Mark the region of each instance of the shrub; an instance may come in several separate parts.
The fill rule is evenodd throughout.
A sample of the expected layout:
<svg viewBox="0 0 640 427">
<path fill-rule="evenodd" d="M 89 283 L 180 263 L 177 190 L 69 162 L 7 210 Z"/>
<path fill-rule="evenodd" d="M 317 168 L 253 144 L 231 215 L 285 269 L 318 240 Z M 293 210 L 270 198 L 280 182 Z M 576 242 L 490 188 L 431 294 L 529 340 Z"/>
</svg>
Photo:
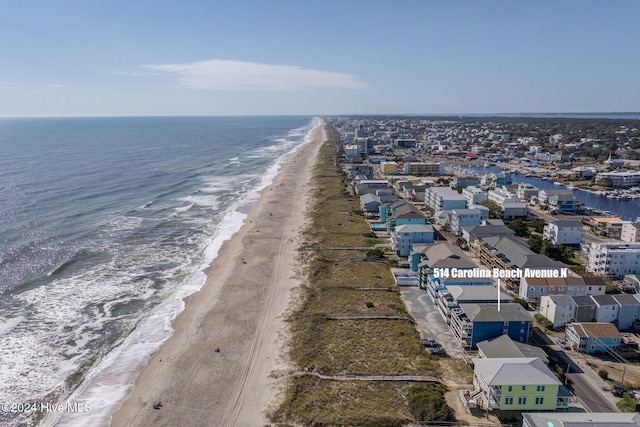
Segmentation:
<svg viewBox="0 0 640 427">
<path fill-rule="evenodd" d="M 598 372 L 598 374 L 602 379 L 607 380 L 609 377 L 609 372 L 604 369 L 600 369 Z"/>
<path fill-rule="evenodd" d="M 617 403 L 617 407 L 622 411 L 620 412 L 635 412 L 637 411 L 637 407 L 635 399 L 630 395 L 628 393 L 624 393 L 622 399 Z"/>
<path fill-rule="evenodd" d="M 375 249 L 374 249 L 367 251 L 366 256 L 370 258 L 383 258 L 384 256 L 384 251 L 381 249 L 377 248 Z"/>
<path fill-rule="evenodd" d="M 517 297 L 514 297 L 513 302 L 516 303 L 520 304 L 524 309 L 529 310 L 529 303 L 525 300 L 521 298 Z M 551 324 L 551 328 L 553 325 L 554 324 Z"/>
<path fill-rule="evenodd" d="M 454 421 L 454 418 L 446 402 L 443 392 L 442 387 L 438 385 L 431 384 L 423 387 L 415 387 L 411 389 L 411 395 L 409 403 L 409 411 L 417 421 Z"/>
<path fill-rule="evenodd" d="M 553 329 L 553 323 L 541 314 L 537 312 L 534 316 L 535 320 L 540 324 L 546 329 Z"/>
</svg>

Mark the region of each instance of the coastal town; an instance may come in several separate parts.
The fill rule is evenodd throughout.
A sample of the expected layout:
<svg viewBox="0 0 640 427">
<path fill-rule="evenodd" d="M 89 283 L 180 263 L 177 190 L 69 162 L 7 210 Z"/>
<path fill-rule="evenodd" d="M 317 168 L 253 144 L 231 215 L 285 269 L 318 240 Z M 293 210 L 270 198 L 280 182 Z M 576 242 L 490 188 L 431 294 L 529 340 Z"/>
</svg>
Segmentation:
<svg viewBox="0 0 640 427">
<path fill-rule="evenodd" d="M 338 117 L 326 119 L 340 136 L 340 165 L 376 239 L 367 257 L 388 260 L 395 282 L 414 320 L 426 351 L 441 358 L 460 359 L 473 373 L 469 384 L 449 383 L 448 405 L 456 408 L 457 419 L 471 424 L 492 419 L 499 425 L 506 416 L 524 426 L 557 425 L 551 423 L 614 421 L 637 426 L 640 378 L 640 215 L 640 120 L 624 120 L 510 117 Z"/>
</svg>

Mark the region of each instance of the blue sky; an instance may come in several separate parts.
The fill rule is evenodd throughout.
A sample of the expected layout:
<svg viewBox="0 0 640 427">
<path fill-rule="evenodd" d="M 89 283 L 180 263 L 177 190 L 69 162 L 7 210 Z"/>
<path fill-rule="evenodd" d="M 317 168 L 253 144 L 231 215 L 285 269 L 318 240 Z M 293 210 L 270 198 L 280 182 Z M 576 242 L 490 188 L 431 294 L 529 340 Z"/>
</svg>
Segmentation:
<svg viewBox="0 0 640 427">
<path fill-rule="evenodd" d="M 416 0 L 265 1 L 67 0 L 54 1 L 0 0 L 0 116 L 98 115 L 429 114 L 640 111 L 640 2 L 635 0 L 598 1 Z"/>
</svg>

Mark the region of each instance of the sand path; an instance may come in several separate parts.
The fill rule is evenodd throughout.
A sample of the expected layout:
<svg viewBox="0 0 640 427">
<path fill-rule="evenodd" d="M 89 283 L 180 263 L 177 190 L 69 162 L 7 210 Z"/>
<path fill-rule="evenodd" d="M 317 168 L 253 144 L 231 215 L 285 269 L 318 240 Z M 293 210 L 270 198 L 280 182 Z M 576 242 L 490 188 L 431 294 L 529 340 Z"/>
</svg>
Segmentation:
<svg viewBox="0 0 640 427">
<path fill-rule="evenodd" d="M 282 350 L 285 337 L 283 316 L 291 297 L 291 290 L 300 284 L 300 278 L 296 277 L 297 253 L 300 232 L 304 223 L 310 179 L 319 148 L 325 139 L 324 126 L 314 128 L 312 140 L 290 155 L 272 184 L 252 206 L 248 217 L 238 233 L 224 245 L 220 254 L 213 263 L 205 285 L 201 290 L 190 297 L 185 310 L 174 322 L 175 333 L 154 356 L 138 378 L 132 394 L 112 419 L 112 426 L 260 426 L 267 424 L 264 411 L 278 393 L 279 381 L 268 376 L 273 370 L 287 369 Z M 152 406 L 155 400 L 162 400 L 163 408 L 155 411 Z M 220 347 L 221 353 L 213 352 L 216 345 Z"/>
</svg>

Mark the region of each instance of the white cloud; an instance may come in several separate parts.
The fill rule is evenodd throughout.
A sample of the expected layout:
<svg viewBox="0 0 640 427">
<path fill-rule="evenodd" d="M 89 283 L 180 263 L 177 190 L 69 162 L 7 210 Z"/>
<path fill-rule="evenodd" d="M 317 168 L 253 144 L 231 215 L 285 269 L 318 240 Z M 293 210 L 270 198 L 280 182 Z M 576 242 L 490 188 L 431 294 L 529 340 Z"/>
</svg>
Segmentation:
<svg viewBox="0 0 640 427">
<path fill-rule="evenodd" d="M 230 60 L 213 59 L 205 61 L 184 64 L 144 65 L 145 69 L 176 75 L 180 85 L 187 88 L 205 90 L 290 90 L 312 87 L 352 89 L 362 89 L 368 86 L 353 76 L 348 74 L 314 70 L 293 66 L 264 64 Z"/>
</svg>

